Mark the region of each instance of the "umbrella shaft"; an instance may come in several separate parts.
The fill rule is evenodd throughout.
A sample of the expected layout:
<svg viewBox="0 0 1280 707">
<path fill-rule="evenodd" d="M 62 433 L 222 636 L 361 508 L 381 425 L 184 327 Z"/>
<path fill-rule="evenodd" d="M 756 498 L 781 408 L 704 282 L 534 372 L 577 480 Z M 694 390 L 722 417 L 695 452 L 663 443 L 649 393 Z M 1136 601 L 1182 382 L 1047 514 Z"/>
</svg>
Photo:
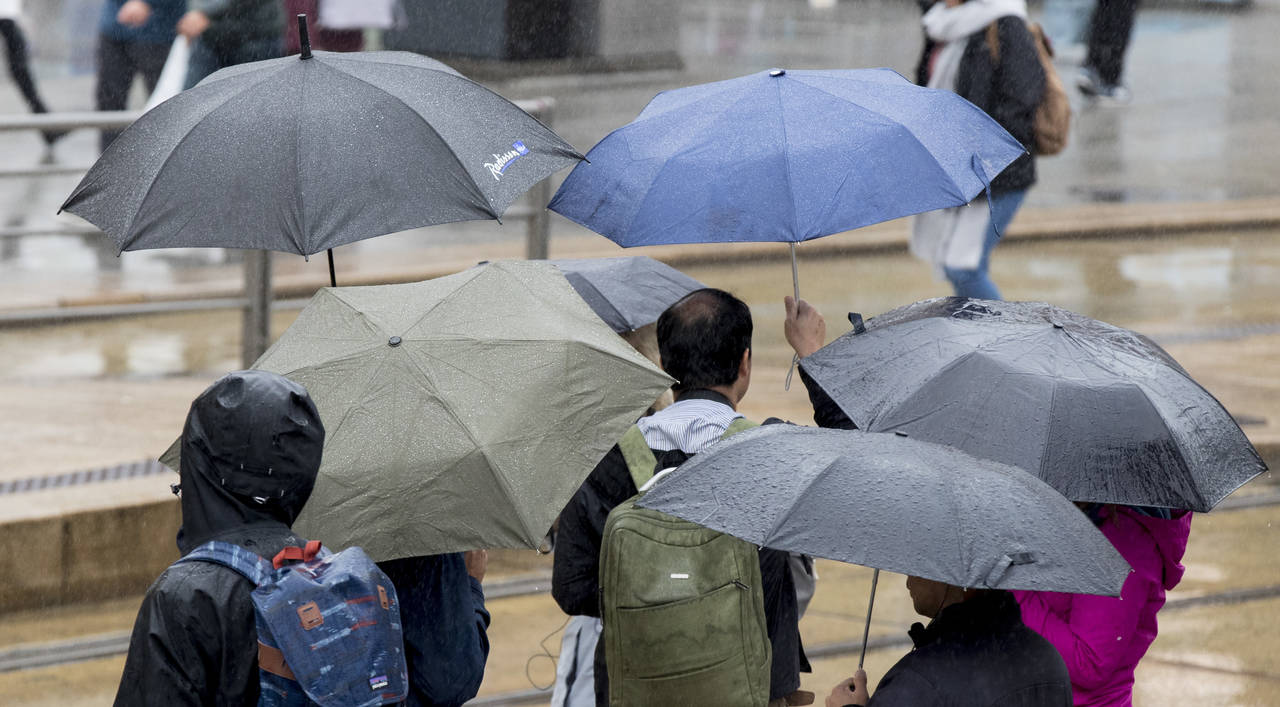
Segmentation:
<svg viewBox="0 0 1280 707">
<path fill-rule="evenodd" d="M 328 263 L 330 278 L 332 287 L 336 287 L 336 280 L 333 250 L 328 248 L 327 253 Z"/>
<path fill-rule="evenodd" d="M 790 247 L 791 263 L 793 279 L 793 291 L 794 299 L 798 302 L 800 298 L 798 284 L 798 270 L 796 254 L 796 244 L 792 241 L 789 245 Z"/>
<path fill-rule="evenodd" d="M 875 569 L 873 573 L 873 578 L 866 622 L 864 629 L 864 633 L 861 652 L 858 664 L 859 671 L 863 668 L 869 636 L 869 632 L 877 584 L 878 582 L 879 569 Z"/>
</svg>

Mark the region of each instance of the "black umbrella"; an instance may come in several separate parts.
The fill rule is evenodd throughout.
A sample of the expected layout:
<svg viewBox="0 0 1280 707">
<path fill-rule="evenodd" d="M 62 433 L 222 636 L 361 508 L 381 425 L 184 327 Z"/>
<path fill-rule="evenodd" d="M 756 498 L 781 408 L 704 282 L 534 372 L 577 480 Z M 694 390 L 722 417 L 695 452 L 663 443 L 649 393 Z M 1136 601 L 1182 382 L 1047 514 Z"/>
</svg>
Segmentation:
<svg viewBox="0 0 1280 707">
<path fill-rule="evenodd" d="M 1013 467 L 971 456 L 952 448 L 895 435 L 770 424 L 735 436 L 698 455 L 658 481 L 637 503 L 761 545 L 923 577 L 962 587 L 1013 589 L 1118 595 L 1130 568 L 1088 517 L 1043 482 Z"/>
<path fill-rule="evenodd" d="M 691 292 L 706 287 L 706 285 L 663 263 L 647 256 L 625 256 L 621 257 L 584 259 L 561 259 L 549 261 L 560 269 L 576 291 L 601 318 L 618 333 L 633 331 L 654 322 L 672 304 Z"/>
<path fill-rule="evenodd" d="M 301 55 L 240 65 L 221 70 L 142 116 L 108 148 L 61 207 L 99 226 L 123 250 L 176 247 L 221 247 L 275 250 L 307 255 L 370 237 L 428 225 L 476 219 L 496 219 L 534 183 L 582 159 L 578 152 L 518 106 L 437 61 L 408 52 L 312 53 L 307 43 Z"/>
<path fill-rule="evenodd" d="M 1140 334 L 1043 303 L 986 301 L 952 297 L 919 302 L 869 320 L 864 333 L 847 333 L 803 361 L 803 367 L 861 430 L 902 431 L 915 438 L 951 445 L 968 453 L 1028 469 L 1071 500 L 1207 510 L 1267 468 L 1232 416 L 1163 349 Z"/>
</svg>

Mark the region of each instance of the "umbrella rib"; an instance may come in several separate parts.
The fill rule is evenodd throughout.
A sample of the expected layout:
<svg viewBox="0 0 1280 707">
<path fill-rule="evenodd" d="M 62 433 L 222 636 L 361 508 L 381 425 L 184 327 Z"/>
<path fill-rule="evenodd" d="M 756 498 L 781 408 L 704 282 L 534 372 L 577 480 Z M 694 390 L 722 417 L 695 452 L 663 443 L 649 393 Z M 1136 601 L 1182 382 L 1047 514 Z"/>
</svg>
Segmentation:
<svg viewBox="0 0 1280 707">
<path fill-rule="evenodd" d="M 791 241 L 800 242 L 799 234 L 798 217 L 795 201 L 796 197 L 792 175 L 792 168 L 787 130 L 787 118 L 784 104 L 781 95 L 782 77 L 777 77 L 774 81 L 775 95 L 778 103 L 779 119 L 782 131 L 782 148 L 781 157 L 783 162 L 789 198 L 787 202 L 791 211 L 790 217 L 791 227 Z"/>
<path fill-rule="evenodd" d="M 485 460 L 486 464 L 493 472 L 492 476 L 508 497 L 514 499 L 516 495 L 503 475 L 498 472 L 498 468 L 476 436 L 474 432 L 455 411 L 450 403 L 444 396 L 440 395 L 431 375 L 414 356 L 407 356 L 413 366 L 419 370 L 425 380 L 436 392 L 436 399 L 458 426 L 462 429 L 477 451 Z M 531 530 L 527 519 L 518 504 L 512 503 L 512 508 L 525 532 L 533 536 L 546 530 Z M 423 351 L 422 354 L 452 367 L 451 363 Z"/>
<path fill-rule="evenodd" d="M 363 83 L 401 103 L 410 112 L 419 119 L 424 126 L 439 138 L 440 142 L 466 177 L 465 182 L 484 205 L 486 211 L 496 220 L 500 220 L 501 216 L 492 206 L 489 199 L 483 192 L 449 142 L 416 110 L 398 95 L 357 76 L 339 70 L 333 67 L 325 67 L 349 79 Z M 478 84 L 474 84 L 483 90 L 489 90 Z"/>
<path fill-rule="evenodd" d="M 226 107 L 229 103 L 276 75 L 285 65 L 281 65 L 276 71 L 268 72 L 260 80 L 247 85 L 241 90 L 229 96 L 194 123 L 191 127 L 165 156 L 156 170 L 148 187 L 141 200 L 140 199 L 126 230 L 126 235 L 120 247 L 120 253 L 127 249 L 128 245 L 137 240 L 138 234 L 134 234 L 134 226 L 138 216 L 158 182 L 161 174 L 178 151 L 187 141 L 199 126 L 212 115 Z"/>
</svg>

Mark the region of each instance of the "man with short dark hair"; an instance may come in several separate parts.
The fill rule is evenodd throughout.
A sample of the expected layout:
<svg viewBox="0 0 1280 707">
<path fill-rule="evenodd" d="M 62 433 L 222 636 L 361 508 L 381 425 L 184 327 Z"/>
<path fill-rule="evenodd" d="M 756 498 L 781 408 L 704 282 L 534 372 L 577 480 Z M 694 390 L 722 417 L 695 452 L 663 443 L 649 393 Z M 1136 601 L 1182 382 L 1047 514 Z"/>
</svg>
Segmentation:
<svg viewBox="0 0 1280 707">
<path fill-rule="evenodd" d="M 752 317 L 746 304 L 726 291 L 708 288 L 692 292 L 666 310 L 657 321 L 657 337 L 662 367 L 678 381 L 673 387 L 675 403 L 636 422 L 660 469 L 677 466 L 721 439 L 732 422 L 741 416 L 735 409 L 747 392 L 751 376 Z M 599 558 L 604 527 L 609 511 L 638 492 L 620 447 L 610 449 L 561 514 L 555 552 L 552 594 L 563 610 L 570 615 L 600 616 Z M 799 671 L 809 669 L 800 644 L 795 588 L 787 553 L 766 548 L 759 551 L 767 628 L 773 652 L 769 699 L 780 704 L 800 687 Z M 597 704 L 607 704 L 608 690 L 603 651 L 598 649 L 594 668 Z"/>
</svg>

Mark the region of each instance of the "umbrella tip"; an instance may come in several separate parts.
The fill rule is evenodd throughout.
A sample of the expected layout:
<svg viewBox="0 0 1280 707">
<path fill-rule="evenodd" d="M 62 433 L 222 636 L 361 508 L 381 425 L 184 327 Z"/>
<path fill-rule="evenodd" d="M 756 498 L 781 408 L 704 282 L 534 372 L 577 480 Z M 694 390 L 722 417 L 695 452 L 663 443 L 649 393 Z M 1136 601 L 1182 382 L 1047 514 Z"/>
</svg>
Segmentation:
<svg viewBox="0 0 1280 707">
<path fill-rule="evenodd" d="M 769 71 L 769 76 L 774 77 L 780 77 L 786 75 L 785 69 L 775 68 Z"/>
<path fill-rule="evenodd" d="M 307 18 L 306 14 L 298 14 L 297 19 L 299 31 L 300 46 L 301 50 L 300 55 L 300 59 L 306 60 L 312 58 L 312 54 L 307 25 Z"/>
<path fill-rule="evenodd" d="M 865 333 L 866 329 L 862 314 L 851 311 L 848 315 L 848 319 L 852 327 L 852 332 L 854 335 Z"/>
<path fill-rule="evenodd" d="M 399 346 L 402 342 L 401 337 L 397 336 L 392 336 L 389 338 L 388 345 L 391 347 L 395 347 Z"/>
<path fill-rule="evenodd" d="M 908 437 L 908 433 L 904 431 L 900 430 L 895 430 L 894 432 L 895 436 L 901 437 L 905 438 Z"/>
</svg>

